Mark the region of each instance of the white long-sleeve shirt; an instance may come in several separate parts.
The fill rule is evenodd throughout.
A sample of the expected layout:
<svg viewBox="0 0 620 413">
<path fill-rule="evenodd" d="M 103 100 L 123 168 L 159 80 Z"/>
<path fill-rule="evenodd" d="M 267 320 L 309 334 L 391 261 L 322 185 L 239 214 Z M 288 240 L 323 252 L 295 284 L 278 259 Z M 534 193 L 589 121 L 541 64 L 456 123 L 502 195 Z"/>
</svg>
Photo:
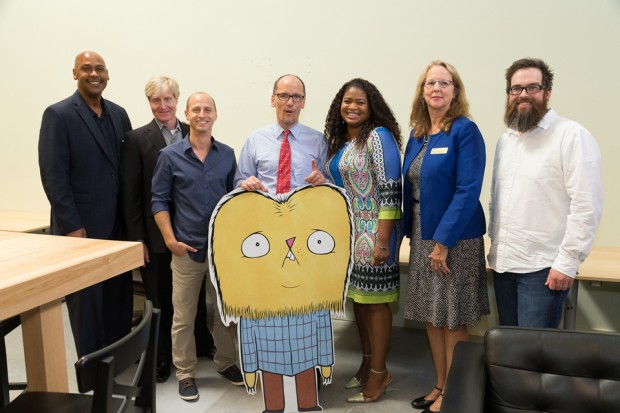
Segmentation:
<svg viewBox="0 0 620 413">
<path fill-rule="evenodd" d="M 579 266 L 590 253 L 595 234 L 601 218 L 603 205 L 603 193 L 601 175 L 601 158 L 598 146 L 591 134 L 580 124 L 558 116 L 554 110 L 549 110 L 536 128 L 519 136 L 516 131 L 509 129 L 501 136 L 496 148 L 494 163 L 490 209 L 489 235 L 491 239 L 491 246 L 488 258 L 491 268 L 497 272 L 528 273 L 551 267 L 565 274 L 573 277 L 577 274 Z"/>
</svg>

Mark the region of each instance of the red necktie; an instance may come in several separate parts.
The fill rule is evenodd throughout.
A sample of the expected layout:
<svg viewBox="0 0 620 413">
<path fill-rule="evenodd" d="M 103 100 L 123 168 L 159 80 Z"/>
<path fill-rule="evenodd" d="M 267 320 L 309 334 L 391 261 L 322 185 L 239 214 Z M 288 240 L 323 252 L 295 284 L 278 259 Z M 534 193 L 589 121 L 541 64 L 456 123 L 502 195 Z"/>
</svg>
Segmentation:
<svg viewBox="0 0 620 413">
<path fill-rule="evenodd" d="M 288 139 L 290 131 L 288 130 L 284 130 L 284 138 L 281 143 L 280 154 L 279 158 L 278 171 L 276 194 L 289 192 L 290 190 L 291 155 L 290 145 Z"/>
</svg>

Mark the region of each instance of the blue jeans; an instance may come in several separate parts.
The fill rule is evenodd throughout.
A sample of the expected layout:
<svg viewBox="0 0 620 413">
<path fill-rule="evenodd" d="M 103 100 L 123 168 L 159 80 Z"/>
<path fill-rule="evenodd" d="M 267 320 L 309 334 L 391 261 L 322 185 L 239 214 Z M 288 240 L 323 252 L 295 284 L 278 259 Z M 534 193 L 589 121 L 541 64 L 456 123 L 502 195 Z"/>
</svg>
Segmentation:
<svg viewBox="0 0 620 413">
<path fill-rule="evenodd" d="M 526 327 L 557 328 L 561 320 L 563 305 L 568 295 L 568 291 L 559 291 L 551 290 L 545 285 L 550 269 L 546 268 L 532 273 L 498 273 L 493 270 L 495 293 L 500 325 L 510 325 Z"/>
</svg>

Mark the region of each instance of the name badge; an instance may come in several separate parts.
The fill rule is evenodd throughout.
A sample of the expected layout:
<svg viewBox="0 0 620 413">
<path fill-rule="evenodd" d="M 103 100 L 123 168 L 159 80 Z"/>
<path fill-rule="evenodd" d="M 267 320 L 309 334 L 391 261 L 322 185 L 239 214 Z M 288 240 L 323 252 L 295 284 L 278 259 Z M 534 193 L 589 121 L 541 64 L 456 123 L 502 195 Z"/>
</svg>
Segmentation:
<svg viewBox="0 0 620 413">
<path fill-rule="evenodd" d="M 431 153 L 432 155 L 437 154 L 446 154 L 448 151 L 448 147 L 438 147 L 436 148 L 432 148 Z"/>
</svg>

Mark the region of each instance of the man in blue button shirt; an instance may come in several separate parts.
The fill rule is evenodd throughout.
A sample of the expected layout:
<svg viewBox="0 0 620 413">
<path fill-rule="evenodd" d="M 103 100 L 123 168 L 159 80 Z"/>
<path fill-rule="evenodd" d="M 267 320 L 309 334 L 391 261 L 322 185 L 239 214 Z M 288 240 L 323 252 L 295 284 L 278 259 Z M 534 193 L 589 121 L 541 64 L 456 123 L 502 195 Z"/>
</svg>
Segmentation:
<svg viewBox="0 0 620 413">
<path fill-rule="evenodd" d="M 126 133 L 122 148 L 120 162 L 123 215 L 127 239 L 143 243 L 145 265 L 140 268 L 141 275 L 146 295 L 161 312 L 160 323 L 160 331 L 157 348 L 156 382 L 165 382 L 170 375 L 171 351 L 171 330 L 173 313 L 172 302 L 172 272 L 170 267 L 172 255 L 166 246 L 151 211 L 151 187 L 154 169 L 161 149 L 184 138 L 189 132 L 189 126 L 177 120 L 177 105 L 180 92 L 178 82 L 169 76 L 155 76 L 148 80 L 144 89 L 154 119 L 146 125 Z M 207 327 L 207 317 L 205 297 L 206 285 L 204 281 L 199 300 L 194 332 L 196 340 L 197 355 L 205 354 L 212 359 L 215 352 L 212 336 Z"/>
<path fill-rule="evenodd" d="M 199 92 L 189 96 L 185 113 L 190 126 L 189 138 L 168 146 L 161 151 L 154 172 L 152 186 L 152 211 L 167 247 L 172 253 L 173 288 L 172 299 L 174 310 L 172 329 L 172 352 L 173 362 L 177 369 L 176 375 L 179 382 L 179 396 L 186 401 L 198 399 L 198 391 L 195 384 L 196 350 L 193 334 L 200 287 L 208 267 L 206 259 L 209 221 L 214 208 L 223 195 L 232 190 L 236 164 L 233 148 L 215 140 L 212 134 L 213 123 L 218 119 L 214 100 L 207 93 Z M 239 370 L 234 363 L 234 339 L 235 329 L 232 325 L 220 335 L 217 327 L 224 329 L 218 316 L 214 318 L 214 338 L 218 351 L 228 351 L 232 356 L 227 366 L 217 366 L 221 375 L 237 377 L 235 384 L 244 384 Z"/>
</svg>

